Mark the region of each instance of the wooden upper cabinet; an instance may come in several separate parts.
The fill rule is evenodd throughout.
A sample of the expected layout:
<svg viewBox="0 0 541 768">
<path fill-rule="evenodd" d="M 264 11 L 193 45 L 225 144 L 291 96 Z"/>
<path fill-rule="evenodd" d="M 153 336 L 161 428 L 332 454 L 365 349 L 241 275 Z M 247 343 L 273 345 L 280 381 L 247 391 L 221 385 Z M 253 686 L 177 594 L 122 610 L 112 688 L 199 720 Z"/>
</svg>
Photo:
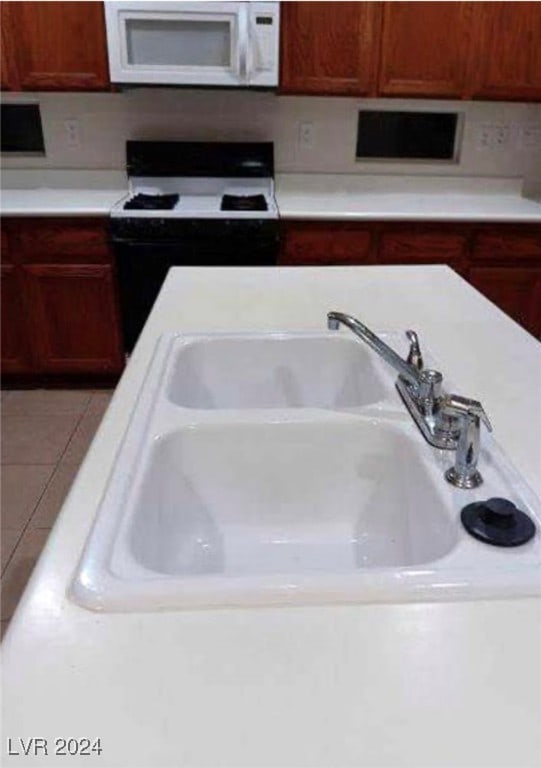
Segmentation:
<svg viewBox="0 0 541 768">
<path fill-rule="evenodd" d="M 541 100 L 541 2 L 481 2 L 475 4 L 475 38 L 476 44 L 473 51 L 469 95 L 478 98 L 533 100 Z"/>
<path fill-rule="evenodd" d="M 281 80 L 280 89 L 282 93 L 298 93 L 330 95 L 363 95 L 374 92 L 381 10 L 378 2 L 287 2 L 281 4 Z"/>
<path fill-rule="evenodd" d="M 0 7 L 1 40 L 0 61 L 1 65 L 0 74 L 0 86 L 1 90 L 19 90 L 19 85 L 18 74 L 16 70 L 13 47 L 10 45 L 11 35 L 10 16 L 9 7 L 10 3 L 2 2 Z"/>
<path fill-rule="evenodd" d="M 461 97 L 464 91 L 471 37 L 472 3 L 466 2 L 384 2 L 380 68 L 378 80 L 378 92 L 385 96 Z"/>
<path fill-rule="evenodd" d="M 19 86 L 23 90 L 101 90 L 109 88 L 109 83 L 103 2 L 2 2 L 3 37 L 6 43 L 6 52 L 13 60 Z"/>
</svg>

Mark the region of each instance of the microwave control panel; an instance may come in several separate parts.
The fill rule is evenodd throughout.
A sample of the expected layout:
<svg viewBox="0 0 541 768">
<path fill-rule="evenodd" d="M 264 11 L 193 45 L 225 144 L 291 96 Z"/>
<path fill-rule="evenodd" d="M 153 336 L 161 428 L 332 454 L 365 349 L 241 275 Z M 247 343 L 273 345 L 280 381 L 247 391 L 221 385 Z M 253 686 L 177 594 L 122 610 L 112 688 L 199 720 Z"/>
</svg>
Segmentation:
<svg viewBox="0 0 541 768">
<path fill-rule="evenodd" d="M 256 39 L 258 66 L 259 69 L 270 69 L 273 63 L 274 41 L 274 29 L 273 31 L 274 19 L 270 16 L 264 16 L 258 15 L 255 20 L 256 32 Z"/>
<path fill-rule="evenodd" d="M 252 13 L 252 39 L 254 66 L 256 70 L 271 70 L 275 68 L 277 63 L 278 23 L 278 13 L 270 10 L 266 11 L 254 9 Z"/>
</svg>

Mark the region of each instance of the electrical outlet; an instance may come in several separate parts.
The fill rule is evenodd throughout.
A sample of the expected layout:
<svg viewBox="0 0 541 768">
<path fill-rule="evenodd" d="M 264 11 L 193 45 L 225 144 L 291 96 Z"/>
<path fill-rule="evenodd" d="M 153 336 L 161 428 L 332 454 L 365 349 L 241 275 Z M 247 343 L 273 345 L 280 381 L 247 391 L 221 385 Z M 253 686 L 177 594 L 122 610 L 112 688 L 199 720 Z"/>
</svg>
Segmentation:
<svg viewBox="0 0 541 768">
<path fill-rule="evenodd" d="M 493 127 L 493 149 L 502 149 L 508 146 L 509 142 L 510 134 L 510 129 L 509 125 L 501 125 Z"/>
<path fill-rule="evenodd" d="M 79 120 L 75 119 L 69 119 L 64 121 L 64 126 L 66 133 L 67 142 L 68 146 L 73 147 L 79 147 L 81 143 L 80 128 L 80 124 Z"/>
<path fill-rule="evenodd" d="M 303 122 L 299 124 L 299 134 L 298 138 L 300 149 L 313 149 L 315 145 L 315 130 L 314 123 L 310 122 Z"/>
<path fill-rule="evenodd" d="M 506 124 L 484 124 L 479 126 L 477 136 L 477 148 L 481 150 L 491 150 L 491 151 L 503 149 L 509 145 L 510 137 L 511 133 L 510 126 Z"/>
<path fill-rule="evenodd" d="M 520 128 L 519 135 L 519 149 L 526 149 L 541 148 L 541 125 L 525 125 Z"/>
<path fill-rule="evenodd" d="M 481 150 L 486 150 L 491 148 L 492 140 L 492 126 L 488 125 L 482 125 L 478 127 L 477 142 L 477 148 Z"/>
</svg>

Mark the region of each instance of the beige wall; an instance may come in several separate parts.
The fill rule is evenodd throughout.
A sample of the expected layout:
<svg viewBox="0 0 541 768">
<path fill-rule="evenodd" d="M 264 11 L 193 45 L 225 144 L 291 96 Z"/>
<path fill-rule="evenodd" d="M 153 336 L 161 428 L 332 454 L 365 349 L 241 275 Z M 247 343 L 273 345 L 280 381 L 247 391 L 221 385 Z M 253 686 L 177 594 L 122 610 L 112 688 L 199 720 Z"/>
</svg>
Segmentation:
<svg viewBox="0 0 541 768">
<path fill-rule="evenodd" d="M 541 105 L 531 104 L 405 100 L 390 99 L 366 100 L 345 98 L 281 97 L 271 93 L 257 92 L 166 89 L 135 89 L 116 94 L 49 94 L 3 95 L 3 101 L 37 100 L 41 106 L 47 154 L 45 158 L 3 158 L 4 168 L 58 168 L 123 169 L 125 139 L 232 140 L 274 140 L 277 171 L 288 172 L 383 173 L 417 173 L 541 178 L 541 148 L 521 146 L 520 133 L 522 126 L 541 126 Z M 357 113 L 360 107 L 403 109 L 454 110 L 464 113 L 464 133 L 460 161 L 457 165 L 435 164 L 358 163 L 354 159 Z M 479 148 L 479 130 L 483 124 L 506 124 L 510 130 L 508 145 L 504 148 L 488 150 Z M 74 118 L 80 121 L 81 147 L 68 147 L 63 121 Z M 300 122 L 313 122 L 316 140 L 312 149 L 300 149 L 298 141 Z"/>
</svg>

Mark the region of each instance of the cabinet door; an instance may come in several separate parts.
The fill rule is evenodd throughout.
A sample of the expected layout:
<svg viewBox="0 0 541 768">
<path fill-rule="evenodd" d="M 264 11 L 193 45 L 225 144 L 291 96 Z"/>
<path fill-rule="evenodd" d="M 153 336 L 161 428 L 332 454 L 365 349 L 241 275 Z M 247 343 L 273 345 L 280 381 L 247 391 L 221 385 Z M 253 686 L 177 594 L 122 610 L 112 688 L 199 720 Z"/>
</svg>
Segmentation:
<svg viewBox="0 0 541 768">
<path fill-rule="evenodd" d="M 41 371 L 54 373 L 116 373 L 122 369 L 122 359 L 112 273 L 112 268 L 107 265 L 64 265 L 37 264 L 23 266 L 27 286 L 32 305 L 32 325 L 37 357 Z"/>
<path fill-rule="evenodd" d="M 325 2 L 289 2 L 281 4 L 281 93 L 296 93 L 340 95 L 361 95 L 369 93 L 373 88 L 377 55 L 380 20 L 380 4 L 369 2 Z"/>
<path fill-rule="evenodd" d="M 26 319 L 27 315 L 24 303 L 24 288 L 18 268 L 13 265 L 1 264 L 1 366 L 2 374 L 13 373 L 26 373 L 32 370 L 29 338 Z"/>
<path fill-rule="evenodd" d="M 109 85 L 103 4 L 99 2 L 5 2 L 1 4 L 9 7 L 8 50 L 14 56 L 21 86 L 22 90 L 98 90 L 107 89 Z"/>
<path fill-rule="evenodd" d="M 396 96 L 459 97 L 463 94 L 469 52 L 472 3 L 464 2 L 389 2 L 384 4 L 384 14 L 378 92 L 383 95 Z"/>
<path fill-rule="evenodd" d="M 469 270 L 468 279 L 470 283 L 501 309 L 537 338 L 541 338 L 541 269 L 506 267 L 474 267 Z"/>
<path fill-rule="evenodd" d="M 471 84 L 470 88 L 472 96 L 499 99 L 541 100 L 541 2 L 480 2 L 475 4 L 475 48 L 476 54 L 472 59 Z"/>
<path fill-rule="evenodd" d="M 286 226 L 284 243 L 280 259 L 280 265 L 302 266 L 309 265 L 349 265 L 369 263 L 372 251 L 372 234 L 370 229 L 362 226 L 328 222 L 291 222 Z"/>
</svg>

